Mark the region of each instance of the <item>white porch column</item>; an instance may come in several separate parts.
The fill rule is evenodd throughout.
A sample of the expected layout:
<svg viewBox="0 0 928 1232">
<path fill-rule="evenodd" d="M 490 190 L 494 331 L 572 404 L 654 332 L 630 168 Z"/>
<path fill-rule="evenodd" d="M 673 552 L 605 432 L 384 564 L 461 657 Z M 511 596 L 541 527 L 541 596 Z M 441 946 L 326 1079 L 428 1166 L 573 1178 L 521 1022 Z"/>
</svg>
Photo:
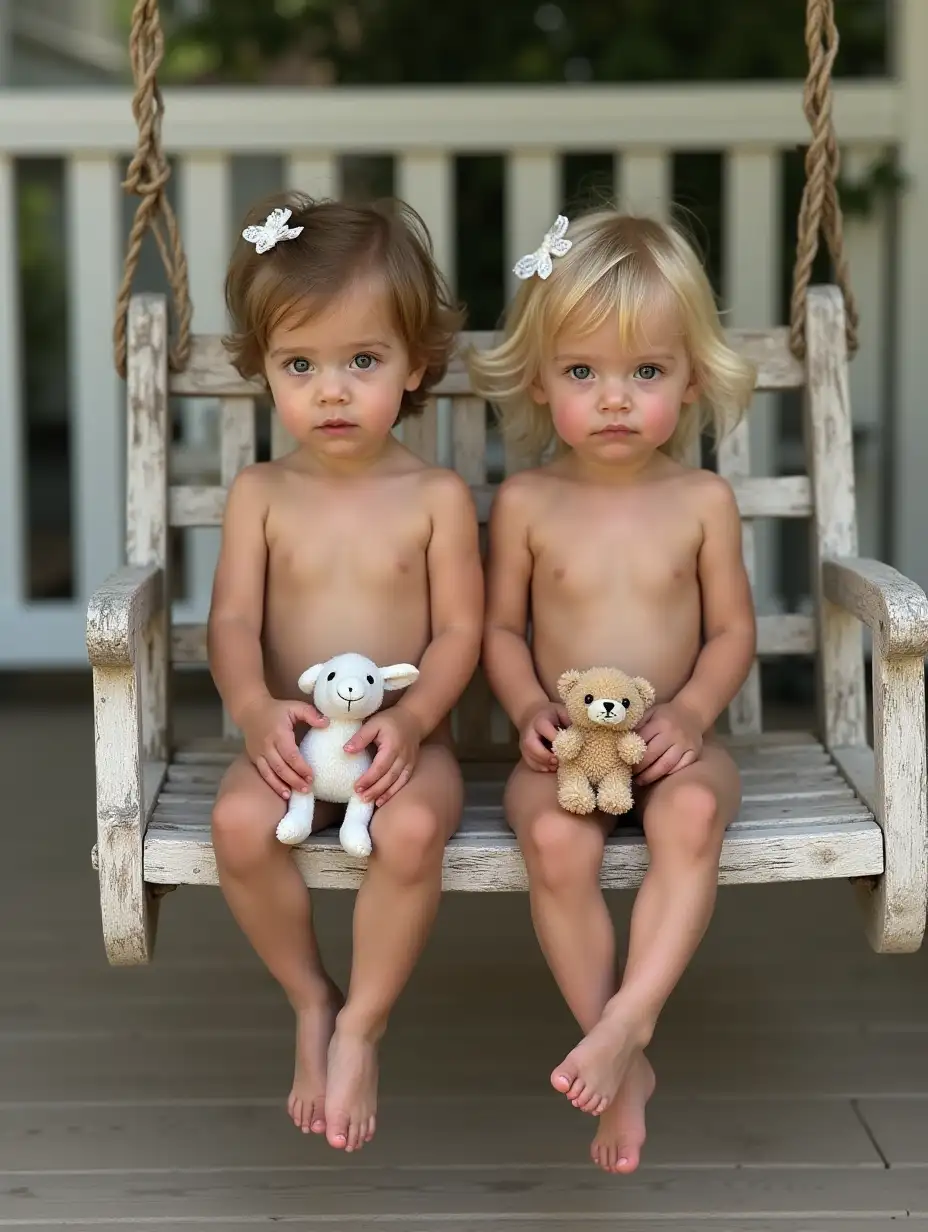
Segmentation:
<svg viewBox="0 0 928 1232">
<path fill-rule="evenodd" d="M 909 183 L 899 198 L 897 250 L 896 379 L 895 429 L 892 441 L 894 482 L 892 563 L 923 586 L 928 586 L 928 485 L 925 478 L 928 465 L 928 394 L 925 369 L 926 321 L 928 306 L 928 62 L 924 56 L 928 43 L 928 3 L 924 0 L 895 0 L 895 72 L 902 89 L 900 163 Z"/>
</svg>

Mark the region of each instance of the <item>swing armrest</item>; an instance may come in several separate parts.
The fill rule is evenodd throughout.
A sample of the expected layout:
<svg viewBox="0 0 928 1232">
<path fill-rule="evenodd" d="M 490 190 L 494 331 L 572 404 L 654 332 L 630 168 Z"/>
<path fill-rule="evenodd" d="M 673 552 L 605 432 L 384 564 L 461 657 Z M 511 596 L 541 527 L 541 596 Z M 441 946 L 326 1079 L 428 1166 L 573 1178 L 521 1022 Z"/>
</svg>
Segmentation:
<svg viewBox="0 0 928 1232">
<path fill-rule="evenodd" d="M 159 565 L 124 566 L 114 572 L 94 594 L 88 605 L 86 636 L 89 661 L 93 667 L 134 666 L 145 641 L 145 631 L 152 618 L 164 604 L 163 571 Z"/>
<path fill-rule="evenodd" d="M 919 585 L 890 566 L 874 560 L 852 557 L 843 557 L 823 561 L 824 592 L 827 599 L 854 616 L 872 631 L 875 643 L 884 659 L 928 655 L 928 597 Z"/>
<path fill-rule="evenodd" d="M 156 916 L 149 889 L 144 882 L 144 835 L 165 774 L 164 677 L 166 666 L 164 651 L 164 572 L 159 565 L 121 567 L 92 595 L 87 614 L 87 650 L 93 670 L 95 743 L 97 840 L 91 856 L 99 877 L 102 924 L 107 956 L 112 965 L 135 965 L 151 961 Z"/>
<path fill-rule="evenodd" d="M 884 865 L 883 875 L 858 885 L 870 943 L 877 952 L 912 952 L 922 946 L 928 910 L 928 791 L 924 661 L 928 648 L 928 599 L 921 587 L 891 567 L 876 561 L 850 557 L 822 561 L 824 597 L 871 629 L 873 638 L 873 749 L 858 743 L 830 749 L 839 768 L 872 812 L 883 833 Z"/>
</svg>

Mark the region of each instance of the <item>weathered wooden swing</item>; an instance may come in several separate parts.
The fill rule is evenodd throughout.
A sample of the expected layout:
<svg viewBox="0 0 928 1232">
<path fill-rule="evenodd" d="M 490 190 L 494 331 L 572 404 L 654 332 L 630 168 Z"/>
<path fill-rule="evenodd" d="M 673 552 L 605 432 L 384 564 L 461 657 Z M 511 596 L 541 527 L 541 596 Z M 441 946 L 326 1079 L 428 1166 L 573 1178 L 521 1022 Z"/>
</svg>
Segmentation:
<svg viewBox="0 0 928 1232">
<path fill-rule="evenodd" d="M 810 653 L 817 656 L 819 699 L 817 732 L 762 732 L 759 666 L 729 711 L 730 743 L 743 772 L 744 804 L 725 841 L 719 878 L 725 884 L 833 878 L 851 879 L 860 892 L 870 944 L 880 952 L 906 952 L 919 948 L 925 928 L 928 887 L 924 657 L 928 647 L 928 600 L 920 587 L 884 564 L 858 558 L 847 359 L 855 344 L 856 314 L 848 283 L 836 186 L 839 156 L 831 119 L 831 71 L 837 44 L 831 0 L 809 0 L 806 33 L 810 62 L 804 104 L 812 130 L 801 211 L 790 328 L 730 331 L 735 345 L 758 365 L 758 390 L 804 389 L 807 476 L 751 478 L 746 424 L 722 445 L 717 464 L 735 488 L 742 513 L 746 561 L 753 568 L 755 518 L 802 518 L 810 520 L 815 615 L 766 616 L 759 620 L 759 656 Z M 97 832 L 94 860 L 99 873 L 104 941 L 110 963 L 131 966 L 151 960 L 159 899 L 168 888 L 218 882 L 210 835 L 211 806 L 219 778 L 236 750 L 235 733 L 178 746 L 171 738 L 169 683 L 172 664 L 205 662 L 205 628 L 171 625 L 170 528 L 219 525 L 228 484 L 256 456 L 255 398 L 263 391 L 236 375 L 217 337 L 191 336 L 185 258 L 173 214 L 163 191 L 169 173 L 160 140 L 162 102 L 154 74 L 163 52 L 156 0 L 137 0 L 132 39 L 139 145 L 126 186 L 140 195 L 116 317 L 116 361 L 128 387 L 127 563 L 100 588 L 89 605 L 87 636 L 95 699 Z M 517 748 L 510 730 L 497 740 L 488 687 L 478 676 L 455 715 L 458 748 L 469 783 L 465 822 L 445 853 L 445 888 L 472 891 L 525 889 L 523 861 L 502 817 L 500 786 Z M 170 481 L 170 397 L 219 398 L 221 407 L 220 485 L 179 485 Z M 473 486 L 483 520 L 493 494 L 486 482 L 486 407 L 472 395 L 460 363 L 434 393 L 453 402 L 454 466 Z M 363 863 L 346 856 L 333 833 L 312 837 L 294 857 L 309 887 L 354 888 L 363 876 Z M 154 231 L 173 291 L 177 329 L 170 355 L 165 297 L 130 294 L 140 243 L 148 227 Z M 633 887 L 641 881 L 648 855 L 640 835 L 620 830 L 607 846 L 602 878 L 606 887 Z M 840 286 L 808 287 L 820 229 L 824 233 Z M 435 401 L 405 438 L 427 458 L 436 456 Z M 872 630 L 873 744 L 869 747 L 862 627 Z M 287 447 L 273 430 L 274 450 Z"/>
</svg>

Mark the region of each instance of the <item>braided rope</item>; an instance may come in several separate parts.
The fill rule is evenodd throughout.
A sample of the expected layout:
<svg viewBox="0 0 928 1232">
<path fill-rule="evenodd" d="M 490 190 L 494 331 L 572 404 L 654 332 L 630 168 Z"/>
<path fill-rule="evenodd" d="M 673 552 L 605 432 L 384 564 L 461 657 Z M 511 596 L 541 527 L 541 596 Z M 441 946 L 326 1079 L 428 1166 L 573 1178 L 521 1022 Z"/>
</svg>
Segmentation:
<svg viewBox="0 0 928 1232">
<path fill-rule="evenodd" d="M 834 0 L 808 0 L 805 34 L 809 65 L 803 100 L 804 111 L 812 131 L 812 139 L 806 154 L 805 167 L 806 180 L 799 212 L 797 246 L 790 311 L 790 348 L 797 358 L 805 358 L 805 301 L 819 242 L 819 231 L 823 233 L 845 303 L 847 344 L 850 356 L 857 352 L 859 316 L 851 286 L 847 259 L 844 247 L 842 214 L 837 192 L 840 158 L 833 122 L 832 72 L 839 40 L 834 14 Z"/>
<path fill-rule="evenodd" d="M 132 108 L 138 129 L 138 144 L 122 187 L 140 198 L 131 230 L 124 265 L 123 279 L 117 297 L 114 322 L 114 360 L 117 371 L 124 378 L 126 374 L 126 321 L 133 283 L 146 230 L 152 231 L 171 289 L 177 333 L 169 353 L 170 366 L 175 371 L 184 367 L 189 356 L 192 307 L 189 295 L 187 263 L 176 218 L 165 191 L 171 173 L 162 144 L 161 130 L 164 106 L 156 75 L 164 55 L 164 39 L 158 12 L 158 0 L 136 0 L 132 14 L 129 52 L 135 86 Z"/>
</svg>

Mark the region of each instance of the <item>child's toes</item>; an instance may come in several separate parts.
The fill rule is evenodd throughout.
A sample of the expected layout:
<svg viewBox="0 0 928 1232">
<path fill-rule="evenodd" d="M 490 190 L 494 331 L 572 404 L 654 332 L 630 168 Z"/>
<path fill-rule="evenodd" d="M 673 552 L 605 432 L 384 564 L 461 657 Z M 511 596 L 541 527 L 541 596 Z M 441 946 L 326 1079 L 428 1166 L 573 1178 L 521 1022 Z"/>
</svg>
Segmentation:
<svg viewBox="0 0 928 1232">
<path fill-rule="evenodd" d="M 348 1147 L 349 1139 L 349 1119 L 347 1113 L 333 1113 L 326 1116 L 326 1128 L 325 1132 L 327 1141 L 334 1149 L 344 1150 Z"/>
<path fill-rule="evenodd" d="M 326 1124 L 324 1112 L 324 1098 L 321 1098 L 314 1102 L 308 1116 L 304 1121 L 304 1125 L 308 1128 L 309 1132 L 316 1134 L 321 1134 L 325 1132 Z"/>
</svg>

